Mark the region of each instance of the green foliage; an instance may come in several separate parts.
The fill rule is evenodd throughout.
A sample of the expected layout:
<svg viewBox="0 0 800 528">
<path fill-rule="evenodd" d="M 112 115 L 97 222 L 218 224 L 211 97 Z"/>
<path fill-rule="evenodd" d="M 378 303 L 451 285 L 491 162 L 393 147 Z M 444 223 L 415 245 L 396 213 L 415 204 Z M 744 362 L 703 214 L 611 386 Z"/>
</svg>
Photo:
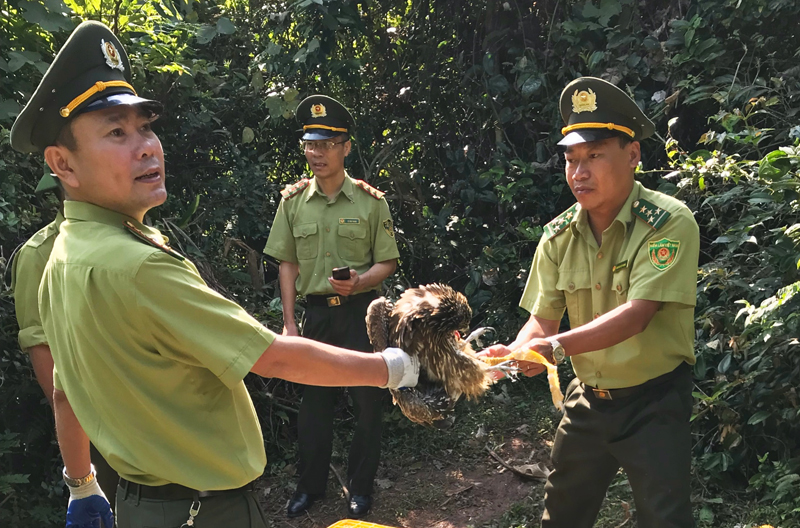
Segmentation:
<svg viewBox="0 0 800 528">
<path fill-rule="evenodd" d="M 558 96 L 563 86 L 578 75 L 599 75 L 624 87 L 656 122 L 659 135 L 645 142 L 642 179 L 687 201 L 696 212 L 703 239 L 702 269 L 698 277 L 696 464 L 698 477 L 709 484 L 749 488 L 792 516 L 797 440 L 797 273 L 798 257 L 797 152 L 800 70 L 796 65 L 800 7 L 791 0 L 712 0 L 696 2 L 582 0 L 527 3 L 465 0 L 285 0 L 281 1 L 95 0 L 6 0 L 0 18 L 0 273 L 13 249 L 54 216 L 54 201 L 32 196 L 44 160 L 11 151 L 8 141 L 11 122 L 30 96 L 53 55 L 80 19 L 102 19 L 117 32 L 130 54 L 134 84 L 141 93 L 164 102 L 167 110 L 156 126 L 167 155 L 169 202 L 151 212 L 149 220 L 170 235 L 171 243 L 195 260 L 208 282 L 276 330 L 281 324 L 275 264 L 261 257 L 282 186 L 300 178 L 305 169 L 293 113 L 301 98 L 318 91 L 337 97 L 353 110 L 358 125 L 347 169 L 385 191 L 396 220 L 401 272 L 387 284 L 392 295 L 411 285 L 441 280 L 468 294 L 477 323 L 495 326 L 500 340 L 508 341 L 527 317 L 517 305 L 543 225 L 574 201 L 562 177 Z M 7 292 L 0 295 L 0 427 L 21 442 L 2 455 L 2 479 L 12 490 L 14 508 L 3 524 L 24 525 L 63 508 L 51 421 L 25 358 L 17 350 L 12 300 Z M 271 461 L 285 465 L 293 456 L 288 406 L 297 402 L 293 385 L 251 379 Z M 19 474 L 30 474 L 30 483 L 10 482 Z M 668 120 L 673 140 L 663 150 Z"/>
</svg>

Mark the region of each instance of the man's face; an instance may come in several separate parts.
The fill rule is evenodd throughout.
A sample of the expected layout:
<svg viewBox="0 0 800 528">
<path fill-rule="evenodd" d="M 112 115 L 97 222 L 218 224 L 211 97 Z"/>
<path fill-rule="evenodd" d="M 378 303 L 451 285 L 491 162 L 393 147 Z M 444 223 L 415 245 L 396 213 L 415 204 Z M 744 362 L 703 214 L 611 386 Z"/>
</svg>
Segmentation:
<svg viewBox="0 0 800 528">
<path fill-rule="evenodd" d="M 309 141 L 305 143 L 306 145 L 305 155 L 310 168 L 316 178 L 325 179 L 335 177 L 344 172 L 344 160 L 349 153 L 351 148 L 351 141 L 344 135 L 321 141 Z M 337 144 L 332 149 L 328 150 L 325 145 L 332 142 Z"/>
<path fill-rule="evenodd" d="M 64 179 L 68 194 L 72 199 L 89 202 L 140 219 L 151 208 L 161 204 L 166 200 L 164 157 L 161 143 L 151 128 L 152 118 L 137 107 L 122 105 L 80 115 L 72 122 L 72 132 L 77 144 L 76 151 L 60 147 L 73 177 Z"/>
<path fill-rule="evenodd" d="M 634 141 L 621 147 L 619 138 L 613 137 L 607 139 L 568 146 L 565 155 L 566 165 L 565 169 L 567 182 L 573 194 L 583 209 L 590 211 L 612 211 L 622 205 L 629 195 L 633 185 L 633 173 L 640 160 L 640 144 Z"/>
</svg>

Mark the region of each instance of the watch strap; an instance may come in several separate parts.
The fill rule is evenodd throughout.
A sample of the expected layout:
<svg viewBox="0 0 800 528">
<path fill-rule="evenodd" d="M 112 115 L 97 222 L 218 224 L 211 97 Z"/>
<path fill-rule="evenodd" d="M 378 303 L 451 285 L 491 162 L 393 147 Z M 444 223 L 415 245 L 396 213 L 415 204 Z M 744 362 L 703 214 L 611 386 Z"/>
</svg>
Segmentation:
<svg viewBox="0 0 800 528">
<path fill-rule="evenodd" d="M 96 479 L 96 473 L 95 469 L 93 465 L 91 465 L 91 470 L 89 474 L 83 477 L 79 478 L 72 478 L 68 476 L 66 471 L 66 467 L 63 468 L 62 475 L 65 483 L 71 488 L 77 488 L 85 485 L 90 483 Z"/>
</svg>

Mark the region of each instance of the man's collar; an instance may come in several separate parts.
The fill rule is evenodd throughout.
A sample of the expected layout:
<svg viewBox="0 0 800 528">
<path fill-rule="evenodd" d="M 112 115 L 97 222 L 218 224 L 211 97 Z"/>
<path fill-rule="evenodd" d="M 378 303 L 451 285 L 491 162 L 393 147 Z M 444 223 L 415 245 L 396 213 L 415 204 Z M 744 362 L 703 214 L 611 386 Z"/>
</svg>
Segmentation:
<svg viewBox="0 0 800 528">
<path fill-rule="evenodd" d="M 130 222 L 139 229 L 147 233 L 159 234 L 157 230 L 143 224 L 137 220 L 127 215 L 114 211 L 86 202 L 68 200 L 64 202 L 64 217 L 69 220 L 88 221 L 101 223 L 124 229 L 124 222 Z"/>
<path fill-rule="evenodd" d="M 56 229 L 56 231 L 59 231 L 60 229 L 61 224 L 65 221 L 65 218 L 61 211 L 58 211 L 56 217 L 54 221 Z"/>
<path fill-rule="evenodd" d="M 354 193 L 355 185 L 352 179 L 345 170 L 345 176 L 342 187 L 332 201 L 334 203 L 338 198 L 338 194 L 343 193 L 351 203 L 354 202 Z M 312 177 L 308 190 L 305 197 L 305 201 L 308 202 L 311 198 L 313 196 L 317 194 L 323 197 L 328 202 L 328 198 L 322 190 L 318 187 L 316 177 Z"/>
<path fill-rule="evenodd" d="M 623 229 L 627 230 L 631 224 L 633 217 L 631 209 L 632 203 L 640 197 L 642 186 L 640 182 L 634 181 L 632 189 L 622 207 L 613 221 L 612 220 L 611 226 L 618 222 L 623 225 Z M 592 236 L 588 221 L 588 212 L 581 207 L 578 212 L 570 223 L 571 232 L 576 236 L 582 232 L 588 237 Z"/>
</svg>

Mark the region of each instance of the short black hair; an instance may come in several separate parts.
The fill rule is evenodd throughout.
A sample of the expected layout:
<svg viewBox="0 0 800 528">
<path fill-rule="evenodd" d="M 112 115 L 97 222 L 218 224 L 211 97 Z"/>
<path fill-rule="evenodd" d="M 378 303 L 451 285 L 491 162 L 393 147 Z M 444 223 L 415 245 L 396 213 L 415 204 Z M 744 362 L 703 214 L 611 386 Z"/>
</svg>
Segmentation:
<svg viewBox="0 0 800 528">
<path fill-rule="evenodd" d="M 76 151 L 78 148 L 77 141 L 74 135 L 72 128 L 72 120 L 71 120 L 65 124 L 60 131 L 56 139 L 56 145 L 60 145 L 66 148 L 71 151 Z"/>
<path fill-rule="evenodd" d="M 634 141 L 630 136 L 621 134 L 617 136 L 618 138 L 620 148 L 625 148 L 626 146 Z"/>
</svg>

